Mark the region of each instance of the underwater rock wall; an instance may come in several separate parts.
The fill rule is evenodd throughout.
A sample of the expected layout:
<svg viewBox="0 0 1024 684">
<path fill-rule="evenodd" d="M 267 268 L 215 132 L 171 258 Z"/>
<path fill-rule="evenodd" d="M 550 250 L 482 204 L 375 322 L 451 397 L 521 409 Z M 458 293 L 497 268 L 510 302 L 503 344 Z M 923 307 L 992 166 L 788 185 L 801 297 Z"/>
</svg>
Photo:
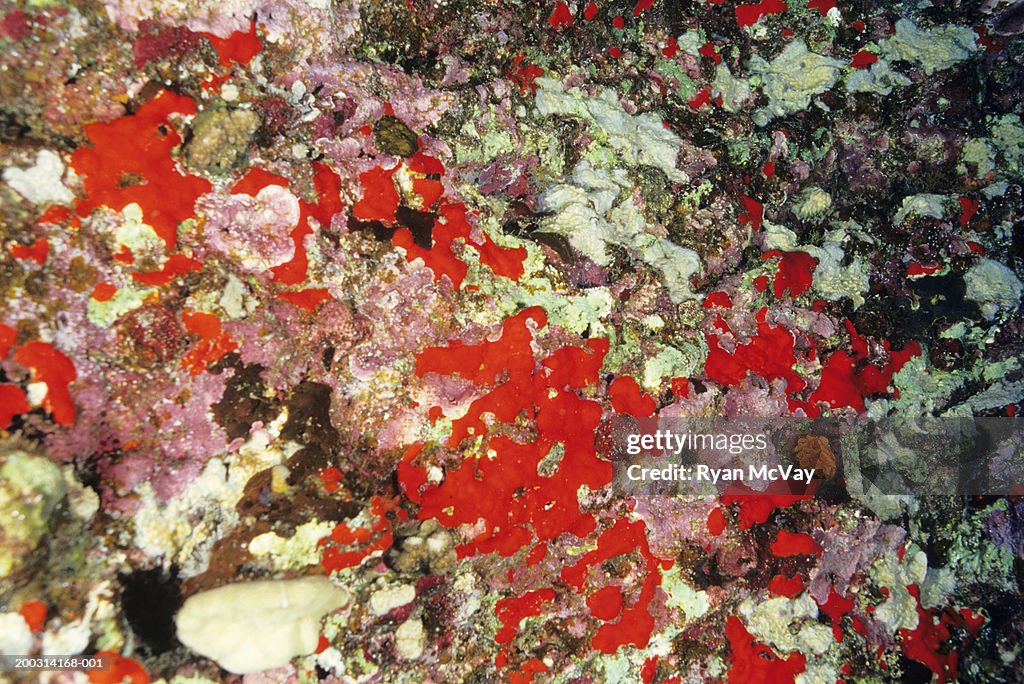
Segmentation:
<svg viewBox="0 0 1024 684">
<path fill-rule="evenodd" d="M 1023 397 L 1024 24 L 1019 3 L 654 0 L 590 2 L 373 2 L 366 0 L 0 2 L 0 652 L 7 681 L 106 682 L 697 682 L 1024 681 L 1024 506 L 1019 488 L 984 495 L 905 496 L 832 487 L 837 457 L 819 436 L 801 442 L 795 457 L 820 478 L 800 492 L 733 487 L 720 495 L 633 495 L 616 484 L 615 419 L 1015 417 Z M 14 668 L 19 657 L 104 655 L 108 669 Z M 936 480 L 936 471 L 899 461 L 907 482 Z M 1015 478 L 1024 456 L 1018 443 L 996 465 Z"/>
</svg>

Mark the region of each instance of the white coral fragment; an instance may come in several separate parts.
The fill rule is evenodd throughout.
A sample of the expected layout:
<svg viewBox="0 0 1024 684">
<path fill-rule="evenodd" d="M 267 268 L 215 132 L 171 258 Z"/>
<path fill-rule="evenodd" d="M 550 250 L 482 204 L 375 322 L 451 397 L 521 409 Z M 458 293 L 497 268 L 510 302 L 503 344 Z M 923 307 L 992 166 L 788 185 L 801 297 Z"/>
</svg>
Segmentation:
<svg viewBox="0 0 1024 684">
<path fill-rule="evenodd" d="M 395 635 L 395 644 L 396 654 L 402 659 L 415 659 L 420 657 L 423 653 L 426 641 L 426 634 L 421 619 L 410 619 L 400 625 L 397 629 Z"/>
<path fill-rule="evenodd" d="M 345 606 L 349 600 L 349 592 L 324 577 L 306 577 L 298 579 L 244 582 L 229 585 L 196 594 L 188 599 L 176 617 L 177 633 L 180 641 L 195 652 L 215 661 L 223 668 L 237 675 L 285 666 L 292 658 L 314 652 L 319 641 L 321 619 L 328 613 Z"/>
<path fill-rule="evenodd" d="M 370 596 L 369 605 L 370 612 L 376 616 L 384 615 L 394 609 L 412 602 L 416 597 L 415 587 L 410 584 L 399 584 L 377 590 Z"/>
</svg>

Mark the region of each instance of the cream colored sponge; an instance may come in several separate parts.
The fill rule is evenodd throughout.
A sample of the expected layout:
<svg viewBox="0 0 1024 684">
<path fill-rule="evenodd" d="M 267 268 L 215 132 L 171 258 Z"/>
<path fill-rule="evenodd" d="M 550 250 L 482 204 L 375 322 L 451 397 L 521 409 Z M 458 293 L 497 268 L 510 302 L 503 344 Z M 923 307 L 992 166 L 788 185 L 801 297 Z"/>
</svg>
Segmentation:
<svg viewBox="0 0 1024 684">
<path fill-rule="evenodd" d="M 238 675 L 283 666 L 296 656 L 312 653 L 318 645 L 321 619 L 328 613 L 345 606 L 349 600 L 349 591 L 337 586 L 325 577 L 307 577 L 297 579 L 241 582 L 198 593 L 187 599 L 176 618 L 178 639 L 185 645 L 197 653 L 216 661 L 224 669 Z"/>
</svg>

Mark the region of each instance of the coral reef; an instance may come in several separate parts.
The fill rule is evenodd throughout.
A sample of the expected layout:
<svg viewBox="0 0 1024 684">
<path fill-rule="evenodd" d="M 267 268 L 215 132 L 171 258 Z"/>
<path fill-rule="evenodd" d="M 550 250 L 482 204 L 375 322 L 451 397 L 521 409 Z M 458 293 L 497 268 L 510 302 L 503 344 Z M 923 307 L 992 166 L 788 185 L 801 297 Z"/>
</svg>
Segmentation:
<svg viewBox="0 0 1024 684">
<path fill-rule="evenodd" d="M 1017 3 L 596 0 L 482 3 L 326 0 L 0 1 L 0 682 L 208 682 L 740 682 L 1024 681 L 1024 467 L 1018 412 L 1024 396 L 1024 23 Z M 717 419 L 782 434 L 749 464 L 781 459 L 811 473 L 802 482 L 753 483 L 729 474 L 708 490 L 630 487 L 622 431 Z M 15 667 L 20 659 L 102 656 L 107 668 Z"/>
</svg>

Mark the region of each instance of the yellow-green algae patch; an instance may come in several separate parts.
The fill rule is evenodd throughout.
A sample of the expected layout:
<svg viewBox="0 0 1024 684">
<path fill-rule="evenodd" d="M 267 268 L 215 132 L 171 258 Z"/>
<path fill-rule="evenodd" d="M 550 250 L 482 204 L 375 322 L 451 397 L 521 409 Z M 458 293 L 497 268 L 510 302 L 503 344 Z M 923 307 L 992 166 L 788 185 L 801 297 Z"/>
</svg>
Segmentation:
<svg viewBox="0 0 1024 684">
<path fill-rule="evenodd" d="M 60 468 L 48 459 L 18 450 L 12 450 L 3 456 L 3 464 L 0 468 L 0 537 L 0 578 L 9 576 L 41 542 L 49 526 L 51 516 L 65 493 L 65 483 Z"/>
</svg>

